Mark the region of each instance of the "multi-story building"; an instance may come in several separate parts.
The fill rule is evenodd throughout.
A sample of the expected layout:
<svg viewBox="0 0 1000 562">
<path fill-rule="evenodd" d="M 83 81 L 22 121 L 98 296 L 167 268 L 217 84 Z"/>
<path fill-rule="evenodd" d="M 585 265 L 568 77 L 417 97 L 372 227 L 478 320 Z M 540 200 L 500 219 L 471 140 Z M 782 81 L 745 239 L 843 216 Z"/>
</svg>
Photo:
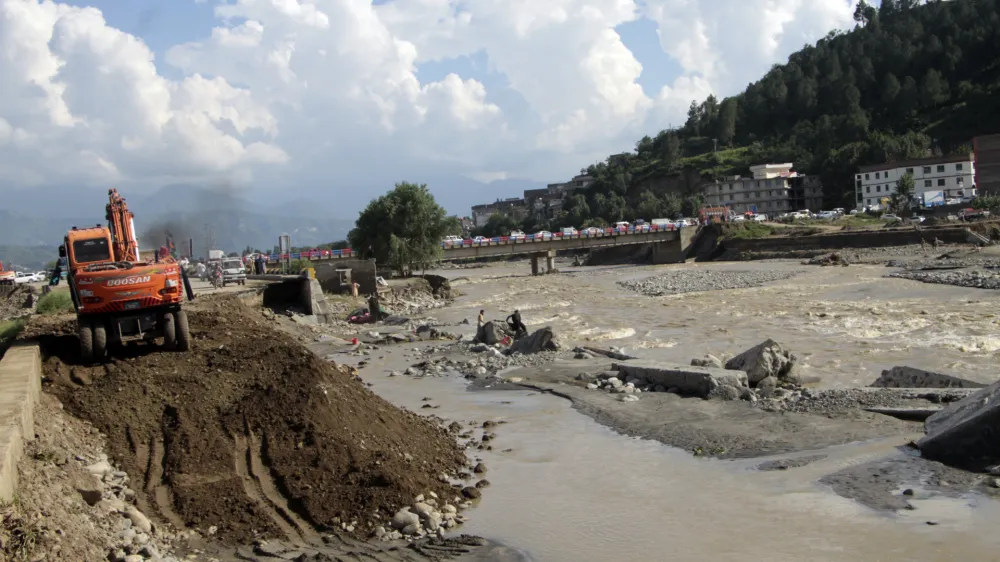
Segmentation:
<svg viewBox="0 0 1000 562">
<path fill-rule="evenodd" d="M 861 167 L 855 178 L 856 207 L 860 209 L 879 206 L 896 192 L 899 179 L 908 173 L 914 175 L 914 197 L 920 197 L 929 192 L 943 192 L 944 199 L 970 197 L 976 195 L 975 168 L 975 156 L 970 153 L 952 156 L 943 156 L 886 163 Z"/>
<path fill-rule="evenodd" d="M 975 174 L 976 172 L 975 183 L 978 194 L 986 194 L 995 195 L 1000 194 L 1000 134 L 994 134 L 976 137 L 973 139 Z"/>
<path fill-rule="evenodd" d="M 474 225 L 478 228 L 483 227 L 491 216 L 498 213 L 509 216 L 515 219 L 520 220 L 524 219 L 528 212 L 528 208 L 523 198 L 509 198 L 508 199 L 498 200 L 494 203 L 472 206 L 472 220 Z"/>
<path fill-rule="evenodd" d="M 579 189 L 586 188 L 596 180 L 588 175 L 578 175 L 567 182 L 548 184 L 546 188 L 542 189 L 524 190 L 524 198 L 529 212 L 538 220 L 551 219 L 558 215 L 562 208 L 566 196 Z"/>
<path fill-rule="evenodd" d="M 726 206 L 738 213 L 751 212 L 772 215 L 800 210 L 821 210 L 823 202 L 823 189 L 818 177 L 814 176 L 801 175 L 792 170 L 793 163 L 763 164 L 750 167 L 752 178 L 736 176 L 704 186 L 705 203 L 710 206 Z"/>
</svg>

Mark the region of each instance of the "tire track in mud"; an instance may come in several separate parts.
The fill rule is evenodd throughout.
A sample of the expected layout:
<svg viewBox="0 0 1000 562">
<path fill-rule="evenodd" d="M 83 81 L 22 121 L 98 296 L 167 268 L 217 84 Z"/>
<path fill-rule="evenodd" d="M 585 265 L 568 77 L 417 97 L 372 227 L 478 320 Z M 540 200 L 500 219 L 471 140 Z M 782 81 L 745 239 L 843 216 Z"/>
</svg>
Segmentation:
<svg viewBox="0 0 1000 562">
<path fill-rule="evenodd" d="M 271 476 L 271 469 L 264 461 L 262 453 L 262 442 L 248 427 L 245 432 L 248 443 L 248 455 L 250 473 L 264 497 L 271 505 L 288 523 L 292 524 L 300 537 L 308 544 L 322 544 L 319 534 L 315 528 L 296 513 L 290 506 L 287 500 L 278 490 Z"/>
<path fill-rule="evenodd" d="M 149 458 L 145 491 L 148 497 L 152 497 L 161 516 L 177 529 L 182 529 L 186 527 L 184 521 L 173 509 L 173 503 L 171 490 L 164 480 L 165 443 L 160 439 L 153 439 L 151 445 L 152 453 Z"/>
<path fill-rule="evenodd" d="M 234 468 L 242 483 L 244 492 L 275 524 L 288 540 L 296 544 L 303 544 L 304 542 L 301 536 L 290 521 L 286 520 L 268 501 L 263 491 L 259 489 L 257 480 L 251 472 L 252 456 L 250 441 L 246 435 L 242 434 L 232 434 L 235 446 L 234 451 Z"/>
</svg>

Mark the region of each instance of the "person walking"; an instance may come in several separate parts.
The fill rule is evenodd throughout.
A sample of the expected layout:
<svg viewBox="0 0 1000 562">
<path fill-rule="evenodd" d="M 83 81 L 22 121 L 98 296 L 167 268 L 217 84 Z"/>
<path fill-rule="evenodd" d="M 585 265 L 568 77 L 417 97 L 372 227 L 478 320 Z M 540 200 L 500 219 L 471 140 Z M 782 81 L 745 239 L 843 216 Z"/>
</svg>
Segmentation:
<svg viewBox="0 0 1000 562">
<path fill-rule="evenodd" d="M 360 285 L 356 282 L 352 282 L 352 295 L 354 298 L 358 298 Z"/>
</svg>

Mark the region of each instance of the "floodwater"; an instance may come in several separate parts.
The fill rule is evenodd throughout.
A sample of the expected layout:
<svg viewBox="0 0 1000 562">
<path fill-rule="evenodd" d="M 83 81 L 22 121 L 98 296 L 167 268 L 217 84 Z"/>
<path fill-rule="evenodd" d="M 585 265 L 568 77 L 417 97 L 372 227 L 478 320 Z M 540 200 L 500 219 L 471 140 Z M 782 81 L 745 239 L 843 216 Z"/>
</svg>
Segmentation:
<svg viewBox="0 0 1000 562">
<path fill-rule="evenodd" d="M 701 459 L 659 443 L 620 436 L 575 411 L 566 400 L 532 391 L 468 392 L 462 378 L 383 377 L 379 370 L 398 367 L 402 359 L 395 353 L 365 370 L 379 395 L 419 413 L 422 397 L 432 397 L 436 415 L 456 420 L 503 420 L 491 452 L 480 452 L 491 484 L 463 531 L 514 545 L 535 561 L 657 561 L 661 560 L 876 561 L 1000 560 L 1000 535 L 992 531 L 1000 518 L 1000 503 L 979 496 L 914 500 L 917 510 L 894 515 L 874 512 L 817 484 L 820 477 L 849 466 L 896 455 L 904 437 L 825 449 L 826 459 L 789 471 L 759 472 L 751 468 L 759 462 Z M 822 377 L 822 386 L 868 385 L 884 367 L 906 364 L 989 380 L 1000 340 L 995 337 L 994 293 L 883 278 L 885 267 L 823 268 L 771 263 L 573 269 L 576 273 L 541 277 L 505 276 L 521 266 L 446 272 L 451 277 L 470 276 L 457 287 L 467 294 L 450 307 L 431 314 L 448 323 L 469 317 L 473 327 L 478 309 L 485 308 L 489 318 L 502 318 L 518 307 L 530 328 L 550 324 L 565 339 L 626 347 L 639 356 L 686 362 L 704 353 L 736 353 L 770 336 L 806 359 L 806 374 Z M 648 298 L 626 292 L 614 282 L 683 267 L 710 267 L 715 269 L 788 268 L 804 271 L 800 276 L 755 289 Z"/>
</svg>

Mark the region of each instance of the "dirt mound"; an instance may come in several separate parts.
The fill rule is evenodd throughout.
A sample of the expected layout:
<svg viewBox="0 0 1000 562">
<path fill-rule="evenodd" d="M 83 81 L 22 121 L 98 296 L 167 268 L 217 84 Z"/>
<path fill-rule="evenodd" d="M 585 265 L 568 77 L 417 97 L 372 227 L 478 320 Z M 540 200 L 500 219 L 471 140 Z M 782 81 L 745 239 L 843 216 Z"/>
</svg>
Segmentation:
<svg viewBox="0 0 1000 562">
<path fill-rule="evenodd" d="M 207 310 L 189 311 L 194 350 L 187 353 L 154 352 L 144 345 L 99 367 L 78 366 L 72 321 L 49 327 L 50 335 L 41 337 L 48 386 L 74 415 L 88 420 L 108 436 L 110 453 L 134 479 L 143 479 L 137 503 L 142 510 L 156 512 L 175 525 L 218 528 L 217 536 L 227 541 L 245 541 L 260 535 L 282 535 L 293 540 L 315 538 L 316 532 L 358 521 L 354 533 L 365 535 L 422 492 L 455 493 L 437 478 L 442 472 L 454 474 L 467 460 L 447 432 L 415 414 L 398 409 L 367 390 L 345 366 L 339 368 L 316 357 L 288 336 L 269 327 L 238 300 L 230 298 L 206 304 Z"/>
</svg>

